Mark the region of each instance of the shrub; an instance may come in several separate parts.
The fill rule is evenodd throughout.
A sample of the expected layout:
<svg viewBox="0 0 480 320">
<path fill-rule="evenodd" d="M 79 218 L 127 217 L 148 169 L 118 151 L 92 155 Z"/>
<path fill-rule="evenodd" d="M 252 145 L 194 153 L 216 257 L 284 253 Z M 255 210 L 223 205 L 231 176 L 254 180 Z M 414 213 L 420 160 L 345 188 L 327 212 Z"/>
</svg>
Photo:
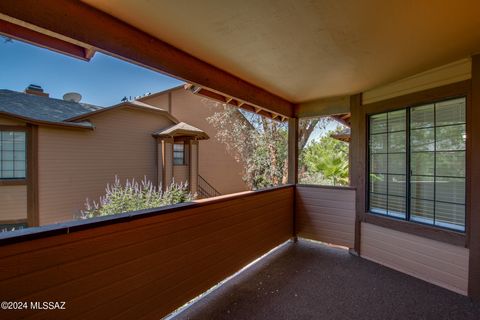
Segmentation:
<svg viewBox="0 0 480 320">
<path fill-rule="evenodd" d="M 107 184 L 106 190 L 106 194 L 100 198 L 98 202 L 93 201 L 91 204 L 88 198 L 85 203 L 85 210 L 81 210 L 81 218 L 86 219 L 99 216 L 103 216 L 158 207 L 191 201 L 196 197 L 188 191 L 188 183 L 182 183 L 178 184 L 173 181 L 170 186 L 163 192 L 161 187 L 157 187 L 145 177 L 140 184 L 132 178 L 132 181 L 126 180 L 125 185 L 122 185 L 119 178 L 116 175 L 113 185 Z"/>
</svg>

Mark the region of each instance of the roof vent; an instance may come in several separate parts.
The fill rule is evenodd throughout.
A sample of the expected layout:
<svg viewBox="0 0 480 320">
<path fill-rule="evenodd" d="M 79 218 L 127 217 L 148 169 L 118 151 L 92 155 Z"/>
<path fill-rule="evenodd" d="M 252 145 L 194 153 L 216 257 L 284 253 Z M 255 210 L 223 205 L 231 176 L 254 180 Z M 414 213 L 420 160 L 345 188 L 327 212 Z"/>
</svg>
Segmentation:
<svg viewBox="0 0 480 320">
<path fill-rule="evenodd" d="M 48 97 L 50 95 L 46 93 L 45 93 L 42 87 L 38 85 L 32 84 L 31 84 L 25 89 L 25 93 L 35 95 Z"/>
<path fill-rule="evenodd" d="M 77 103 L 80 102 L 80 101 L 82 97 L 79 93 L 74 92 L 70 92 L 63 95 L 63 100 Z"/>
</svg>

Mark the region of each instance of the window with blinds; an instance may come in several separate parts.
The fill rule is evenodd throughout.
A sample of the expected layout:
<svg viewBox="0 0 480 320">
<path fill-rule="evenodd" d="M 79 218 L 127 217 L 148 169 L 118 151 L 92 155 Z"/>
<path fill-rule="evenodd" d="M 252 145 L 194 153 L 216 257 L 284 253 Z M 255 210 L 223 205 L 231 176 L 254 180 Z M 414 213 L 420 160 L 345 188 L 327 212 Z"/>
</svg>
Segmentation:
<svg viewBox="0 0 480 320">
<path fill-rule="evenodd" d="M 460 231 L 465 231 L 465 201 L 466 181 L 465 177 L 466 157 L 466 98 L 459 98 L 370 116 L 369 123 L 369 212 Z"/>
<path fill-rule="evenodd" d="M 26 133 L 21 131 L 0 131 L 0 179 L 26 179 Z"/>
<path fill-rule="evenodd" d="M 182 143 L 175 143 L 173 147 L 173 161 L 174 165 L 185 165 L 185 145 Z"/>
</svg>

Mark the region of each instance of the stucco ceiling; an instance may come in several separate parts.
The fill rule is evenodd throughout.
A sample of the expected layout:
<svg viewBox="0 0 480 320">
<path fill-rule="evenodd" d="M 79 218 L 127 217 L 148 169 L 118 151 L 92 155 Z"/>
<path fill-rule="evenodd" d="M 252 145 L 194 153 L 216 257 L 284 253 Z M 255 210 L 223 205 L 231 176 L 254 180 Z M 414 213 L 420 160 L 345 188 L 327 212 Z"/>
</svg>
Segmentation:
<svg viewBox="0 0 480 320">
<path fill-rule="evenodd" d="M 320 0 L 316 1 L 298 0 L 209 0 L 199 1 L 183 0 L 167 1 L 131 0 L 83 0 L 87 3 L 124 21 L 207 62 L 293 102 L 301 102 L 319 98 L 357 93 L 394 80 L 480 52 L 480 0 L 451 0 Z"/>
</svg>

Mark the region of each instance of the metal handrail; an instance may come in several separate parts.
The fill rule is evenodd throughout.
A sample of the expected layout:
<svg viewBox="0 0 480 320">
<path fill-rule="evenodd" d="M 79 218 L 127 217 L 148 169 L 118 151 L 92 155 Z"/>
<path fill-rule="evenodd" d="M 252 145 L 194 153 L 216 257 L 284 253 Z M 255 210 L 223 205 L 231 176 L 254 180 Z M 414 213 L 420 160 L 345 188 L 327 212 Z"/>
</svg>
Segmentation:
<svg viewBox="0 0 480 320">
<path fill-rule="evenodd" d="M 199 174 L 198 176 L 198 194 L 200 198 L 207 198 L 219 196 L 222 194 L 217 190 L 201 176 Z"/>
</svg>

